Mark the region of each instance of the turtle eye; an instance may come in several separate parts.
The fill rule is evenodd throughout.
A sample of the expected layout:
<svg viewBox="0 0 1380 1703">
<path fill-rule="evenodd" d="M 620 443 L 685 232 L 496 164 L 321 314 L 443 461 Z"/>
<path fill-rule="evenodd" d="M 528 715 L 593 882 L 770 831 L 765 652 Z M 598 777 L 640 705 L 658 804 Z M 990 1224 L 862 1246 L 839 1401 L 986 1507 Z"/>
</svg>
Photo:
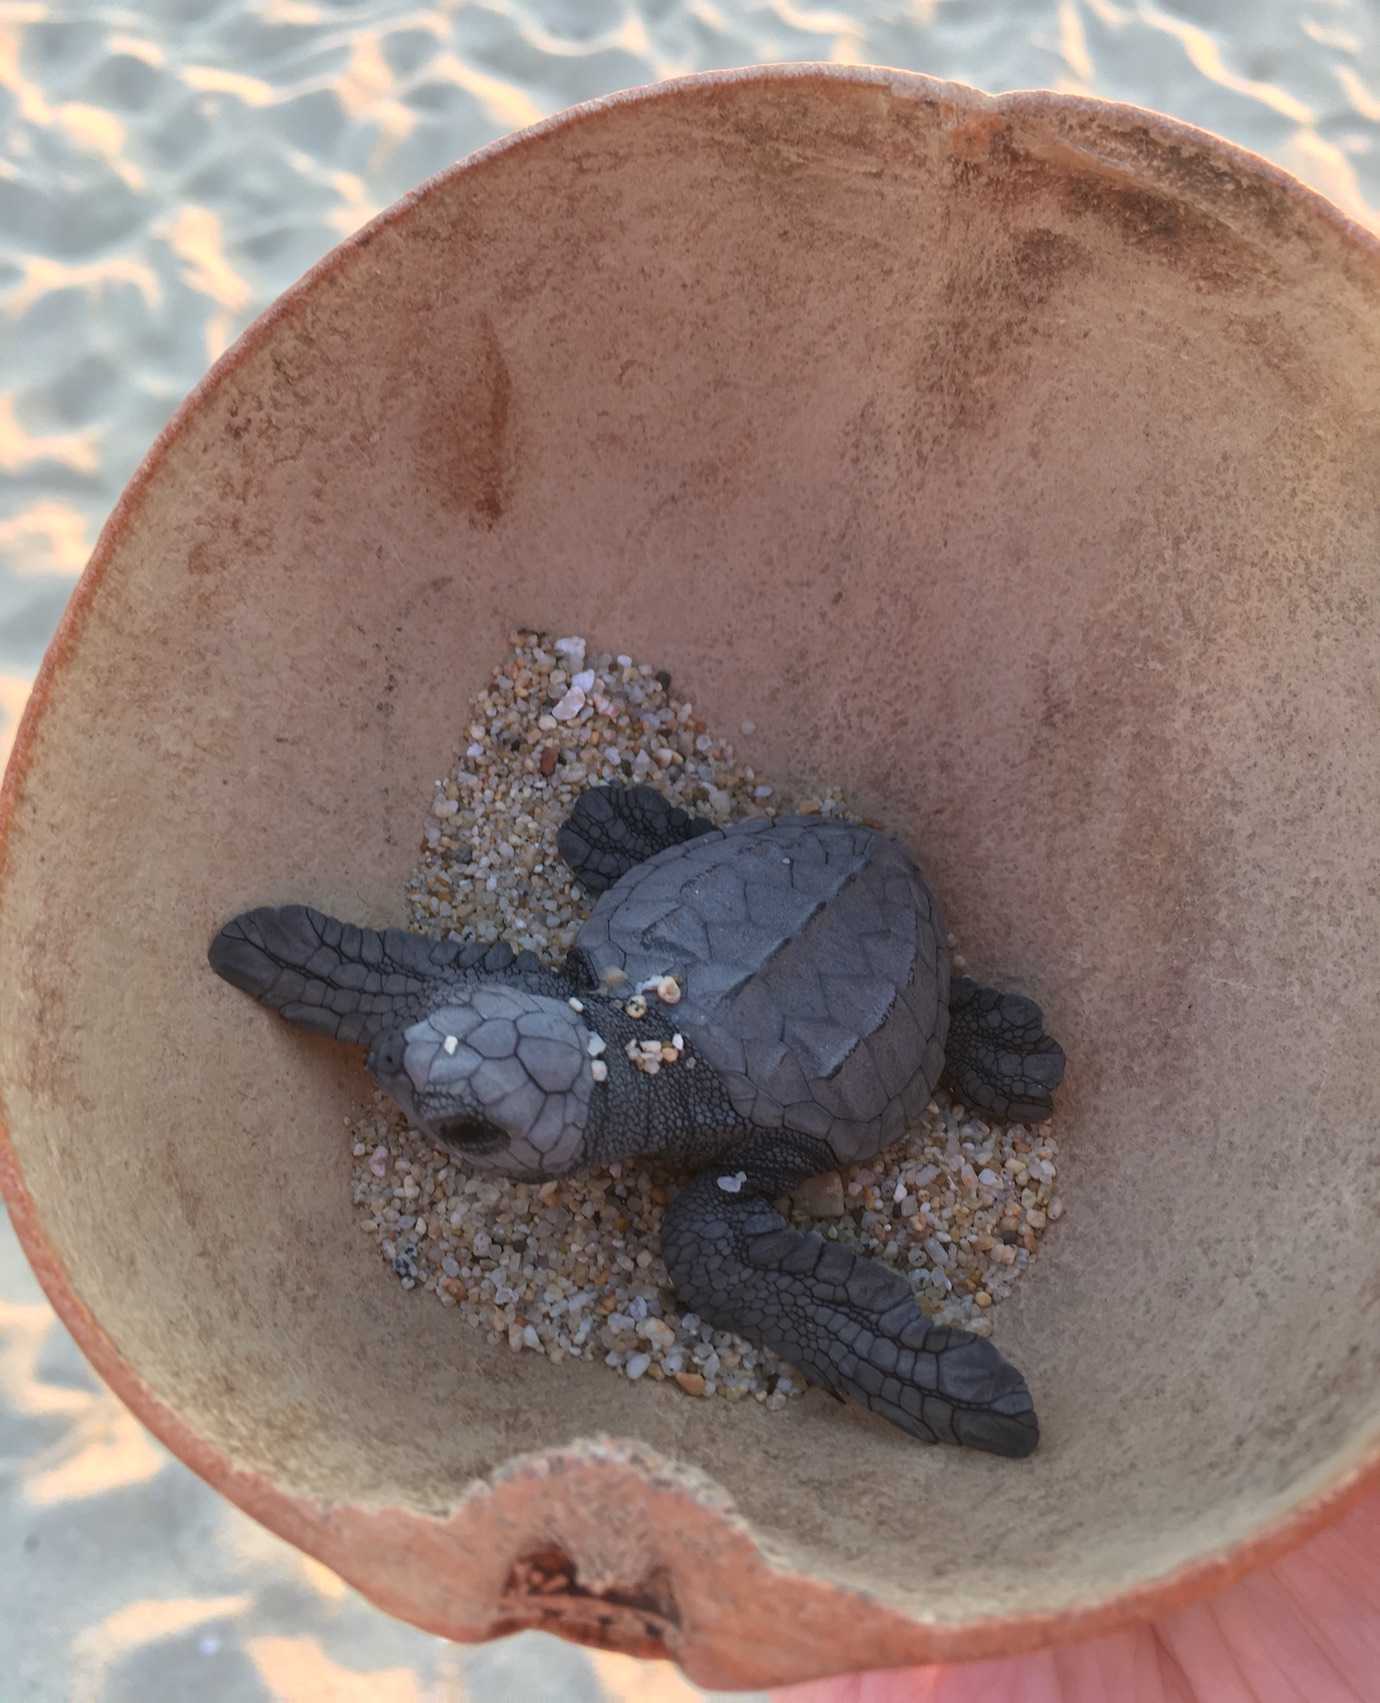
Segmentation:
<svg viewBox="0 0 1380 1703">
<path fill-rule="evenodd" d="M 406 1048 L 402 1031 L 392 1030 L 378 1037 L 370 1048 L 366 1061 L 366 1067 L 374 1074 L 382 1077 L 397 1076 L 403 1070 Z"/>
<path fill-rule="evenodd" d="M 437 1138 L 450 1147 L 461 1152 L 490 1151 L 507 1142 L 507 1134 L 502 1128 L 479 1115 L 461 1114 L 441 1121 L 433 1126 Z"/>
</svg>

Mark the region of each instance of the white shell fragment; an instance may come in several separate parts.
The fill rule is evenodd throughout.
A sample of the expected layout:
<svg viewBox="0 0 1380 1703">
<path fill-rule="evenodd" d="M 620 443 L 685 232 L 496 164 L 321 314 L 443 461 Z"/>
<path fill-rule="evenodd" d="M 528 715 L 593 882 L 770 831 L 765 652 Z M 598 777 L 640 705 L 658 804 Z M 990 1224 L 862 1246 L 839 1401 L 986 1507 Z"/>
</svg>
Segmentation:
<svg viewBox="0 0 1380 1703">
<path fill-rule="evenodd" d="M 591 1033 L 588 1038 L 586 1044 L 586 1050 L 591 1058 L 597 1058 L 606 1051 L 606 1043 L 602 1036 Z"/>
<path fill-rule="evenodd" d="M 634 1067 L 646 1074 L 653 1075 L 658 1073 L 664 1058 L 663 1043 L 654 1040 L 646 1041 L 629 1040 L 625 1047 L 626 1055 Z"/>
<path fill-rule="evenodd" d="M 735 1194 L 739 1193 L 747 1180 L 745 1172 L 740 1171 L 731 1176 L 720 1176 L 717 1180 L 718 1187 L 726 1193 Z"/>
<path fill-rule="evenodd" d="M 458 1047 L 458 1037 L 453 1034 L 447 1034 L 444 1039 L 443 1044 L 443 1051 L 448 1055 L 453 1055 L 456 1051 Z"/>
<path fill-rule="evenodd" d="M 608 1074 L 608 1064 L 602 1059 L 596 1058 L 591 1061 L 591 1074 L 595 1082 L 603 1082 L 607 1080 Z"/>
</svg>

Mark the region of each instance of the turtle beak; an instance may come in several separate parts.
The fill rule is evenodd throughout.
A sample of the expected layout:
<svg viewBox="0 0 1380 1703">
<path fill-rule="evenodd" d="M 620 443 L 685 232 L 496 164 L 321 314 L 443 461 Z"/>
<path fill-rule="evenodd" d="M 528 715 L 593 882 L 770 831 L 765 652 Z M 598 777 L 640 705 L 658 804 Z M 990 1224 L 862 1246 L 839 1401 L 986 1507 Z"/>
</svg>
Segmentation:
<svg viewBox="0 0 1380 1703">
<path fill-rule="evenodd" d="M 403 1031 L 396 1029 L 389 1029 L 377 1036 L 370 1046 L 366 1058 L 366 1068 L 380 1081 L 390 1085 L 403 1072 L 406 1046 Z"/>
</svg>

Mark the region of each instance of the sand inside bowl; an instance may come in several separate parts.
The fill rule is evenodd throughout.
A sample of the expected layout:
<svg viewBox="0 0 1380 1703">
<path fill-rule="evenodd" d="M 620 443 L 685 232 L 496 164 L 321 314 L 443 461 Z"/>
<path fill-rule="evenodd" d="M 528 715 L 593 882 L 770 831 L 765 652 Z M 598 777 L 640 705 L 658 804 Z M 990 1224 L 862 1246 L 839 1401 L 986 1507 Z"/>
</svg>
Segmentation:
<svg viewBox="0 0 1380 1703">
<path fill-rule="evenodd" d="M 428 1290 L 470 1326 L 518 1351 L 602 1361 L 629 1379 L 674 1380 L 688 1395 L 756 1399 L 775 1409 L 806 1389 L 803 1377 L 772 1353 L 701 1321 L 677 1302 L 660 1254 L 661 1211 L 682 1179 L 651 1160 L 612 1166 L 538 1184 L 468 1174 L 451 1154 L 433 1147 L 381 1092 L 352 1123 L 353 1199 L 362 1225 L 405 1288 Z M 584 640 L 521 632 L 473 707 L 453 772 L 434 784 L 418 866 L 406 888 L 412 927 L 456 940 L 505 941 L 558 963 L 592 907 L 556 854 L 556 834 L 583 788 L 600 783 L 651 784 L 680 806 L 721 823 L 762 814 L 852 815 L 838 790 L 777 786 L 760 775 L 675 692 L 669 674 L 625 656 L 589 655 Z M 905 1138 L 865 1163 L 810 1179 L 781 1205 L 790 1220 L 881 1258 L 907 1275 L 926 1315 L 990 1336 L 992 1311 L 1028 1270 L 1048 1225 L 1061 1218 L 1053 1127 L 989 1126 L 940 1093 Z"/>
</svg>

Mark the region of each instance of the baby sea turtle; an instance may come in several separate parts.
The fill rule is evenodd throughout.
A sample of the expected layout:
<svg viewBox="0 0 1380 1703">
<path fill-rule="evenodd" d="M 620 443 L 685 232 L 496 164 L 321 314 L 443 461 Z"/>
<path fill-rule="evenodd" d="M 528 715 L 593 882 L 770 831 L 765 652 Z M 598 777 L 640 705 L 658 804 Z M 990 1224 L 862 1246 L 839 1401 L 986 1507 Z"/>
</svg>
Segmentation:
<svg viewBox="0 0 1380 1703">
<path fill-rule="evenodd" d="M 533 953 L 353 927 L 301 905 L 251 910 L 230 921 L 211 942 L 210 963 L 222 977 L 303 1027 L 367 1047 L 367 1068 L 428 1137 L 472 1169 L 537 1179 L 653 1153 L 697 1173 L 665 1210 L 664 1258 L 680 1299 L 708 1322 L 768 1346 L 840 1398 L 851 1396 L 915 1436 L 1024 1457 L 1036 1447 L 1039 1428 L 1025 1380 L 988 1340 L 926 1319 L 904 1277 L 817 1234 L 791 1228 L 771 1204 L 808 1176 L 867 1159 L 918 1121 L 942 1076 L 964 1104 L 998 1120 L 1034 1122 L 1048 1118 L 1065 1059 L 1032 1000 L 953 978 L 938 900 L 896 840 L 863 825 L 813 816 L 751 819 L 720 828 L 677 809 L 651 788 L 596 787 L 582 794 L 558 838 L 559 851 L 597 902 L 563 968 L 545 967 Z"/>
</svg>

